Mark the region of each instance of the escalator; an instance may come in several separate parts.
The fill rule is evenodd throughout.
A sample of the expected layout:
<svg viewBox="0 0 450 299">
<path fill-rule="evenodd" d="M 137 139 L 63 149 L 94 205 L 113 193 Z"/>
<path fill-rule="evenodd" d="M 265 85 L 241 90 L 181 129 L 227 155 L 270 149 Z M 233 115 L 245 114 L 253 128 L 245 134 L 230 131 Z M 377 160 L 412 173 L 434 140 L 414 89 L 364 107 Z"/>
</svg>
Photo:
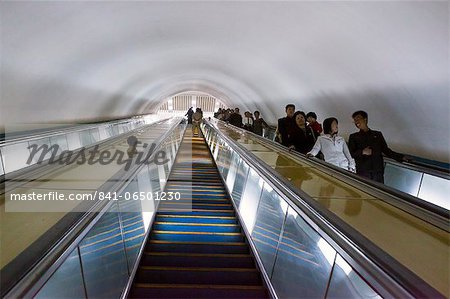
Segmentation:
<svg viewBox="0 0 450 299">
<path fill-rule="evenodd" d="M 444 281 L 449 274 L 435 275 L 435 281 L 415 274 L 387 253 L 378 248 L 370 240 L 323 207 L 323 189 L 317 201 L 306 194 L 296 192 L 295 185 L 275 173 L 280 167 L 270 168 L 257 158 L 261 153 L 274 156 L 260 144 L 247 142 L 245 148 L 207 124 L 201 128 L 206 138 L 191 135 L 191 131 L 181 124 L 158 139 L 158 148 L 167 153 L 168 163 L 142 165 L 119 184 L 107 190 L 117 192 L 121 199 L 108 202 L 96 216 L 67 239 L 68 247 L 55 246 L 55 252 L 45 255 L 39 267 L 34 268 L 7 294 L 6 298 L 32 297 L 37 298 L 99 297 L 116 298 L 197 298 L 208 297 L 265 298 L 269 297 L 288 298 L 297 297 L 320 298 L 417 297 L 438 298 L 445 297 L 426 282 Z M 376 198 L 357 198 L 357 187 L 345 188 L 334 179 L 337 195 L 353 195 L 352 202 L 368 201 L 359 209 L 365 211 Z M 134 194 L 165 194 L 165 200 L 134 200 Z M 355 218 L 358 214 L 345 206 L 342 214 Z M 313 186 L 304 183 L 303 190 L 314 191 Z M 440 258 L 437 247 L 433 247 L 435 260 Z M 293 171 L 300 171 L 299 167 L 291 167 Z M 127 195 L 133 195 L 133 200 L 127 200 Z M 410 241 L 408 251 L 414 250 Z M 332 198 L 343 202 L 343 198 Z M 149 160 L 156 156 L 156 151 Z"/>
<path fill-rule="evenodd" d="M 215 123 L 207 122 L 203 128 L 206 139 L 216 160 L 219 171 L 227 184 L 239 215 L 244 215 L 243 222 L 257 248 L 257 252 L 268 271 L 272 284 L 278 297 L 289 297 L 296 293 L 304 294 L 306 289 L 315 291 L 309 297 L 336 297 L 371 297 L 377 293 L 382 297 L 410 297 L 435 298 L 448 297 L 448 256 L 449 250 L 448 214 L 443 216 L 424 209 L 419 209 L 405 199 L 392 195 L 364 182 L 357 177 L 290 153 L 279 146 L 266 142 L 259 137 L 219 122 Z M 285 244 L 313 254 L 316 260 L 328 260 L 332 266 L 331 275 L 325 262 L 320 264 L 320 270 L 306 263 L 304 253 L 293 258 L 292 252 L 286 252 Z M 274 229 L 272 252 L 265 257 L 266 246 L 260 246 L 260 228 L 268 224 Z M 343 296 L 343 291 L 353 293 L 357 286 L 364 285 L 364 280 L 369 284 L 357 291 L 359 295 Z M 275 218 L 269 217 L 264 208 L 269 205 L 271 212 L 281 211 Z M 361 279 L 355 282 L 353 273 L 357 273 Z M 305 280 L 311 276 L 318 276 L 313 280 Z M 300 244 L 290 243 L 292 239 Z M 373 266 L 367 267 L 369 260 Z M 315 272 L 326 273 L 321 276 Z"/>
<path fill-rule="evenodd" d="M 221 178 L 203 137 L 192 136 L 188 130 L 185 135 L 165 188 L 166 193 L 177 193 L 181 196 L 180 200 L 162 202 L 157 213 L 128 297 L 135 298 L 152 297 L 156 298 L 173 297 L 193 298 L 206 297 L 267 298 L 269 295 L 255 262 L 254 258 Z"/>
<path fill-rule="evenodd" d="M 106 135 L 100 134 L 100 141 L 70 150 L 76 154 L 83 149 L 87 153 L 95 149 L 95 158 L 108 151 L 114 158 L 107 163 L 83 163 L 54 164 L 45 162 L 41 165 L 36 164 L 25 169 L 21 169 L 0 178 L 5 187 L 0 194 L 0 233 L 2 246 L 1 255 L 1 297 L 13 298 L 26 297 L 81 297 L 86 293 L 91 297 L 98 297 L 107 293 L 102 292 L 106 287 L 108 292 L 118 289 L 118 296 L 122 290 L 122 284 L 128 280 L 128 263 L 132 263 L 137 246 L 141 244 L 144 231 L 143 213 L 136 213 L 136 207 L 141 207 L 141 203 L 123 199 L 122 188 L 135 187 L 141 179 L 136 178 L 136 173 L 149 179 L 147 185 L 141 184 L 141 188 L 151 185 L 156 191 L 168 173 L 185 127 L 177 117 L 134 128 L 130 126 L 126 128 L 120 127 Z M 145 153 L 144 143 L 152 144 L 153 158 L 160 149 L 168 155 L 169 161 L 163 165 L 152 164 L 148 166 L 142 161 L 129 164 L 130 168 L 125 170 L 126 165 L 120 163 L 115 154 L 126 153 L 128 148 L 127 139 L 131 135 L 136 136 L 141 143 L 137 147 L 138 152 Z M 14 205 L 15 211 L 8 210 L 11 193 L 27 195 L 32 194 L 43 194 L 54 191 L 75 196 L 80 194 L 89 195 L 92 200 L 40 201 L 22 201 L 22 206 Z M 59 290 L 54 289 L 65 284 L 64 275 L 58 274 L 53 275 L 50 281 L 46 281 L 53 271 L 66 271 L 66 265 L 70 265 L 70 272 L 75 277 L 86 278 L 89 282 L 72 279 L 80 283 L 71 282 L 72 288 L 63 287 Z M 105 265 L 108 275 L 100 275 L 102 280 L 111 278 L 114 286 L 92 287 L 96 279 L 89 279 L 91 274 L 96 278 L 106 270 L 100 266 L 109 258 L 118 256 L 111 265 Z M 120 210 L 118 200 L 98 200 L 98 193 L 121 196 Z M 70 136 L 82 138 L 82 133 L 69 131 Z M 119 264 L 120 271 L 111 271 L 114 263 Z M 29 209 L 22 211 L 18 209 L 25 206 Z M 20 141 L 19 146 L 30 141 Z M 83 262 L 83 274 L 80 270 Z"/>
</svg>

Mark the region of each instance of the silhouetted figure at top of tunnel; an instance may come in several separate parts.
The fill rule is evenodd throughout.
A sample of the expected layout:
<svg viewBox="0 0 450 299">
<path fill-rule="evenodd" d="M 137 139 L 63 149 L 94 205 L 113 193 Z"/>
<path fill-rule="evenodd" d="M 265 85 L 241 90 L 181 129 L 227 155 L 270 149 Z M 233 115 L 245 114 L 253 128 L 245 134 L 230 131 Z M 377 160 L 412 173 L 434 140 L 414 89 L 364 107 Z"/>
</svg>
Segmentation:
<svg viewBox="0 0 450 299">
<path fill-rule="evenodd" d="M 399 162 L 408 161 L 405 155 L 392 151 L 388 146 L 381 132 L 372 130 L 368 126 L 368 114 L 364 111 L 355 111 L 352 116 L 355 125 L 360 131 L 349 135 L 349 149 L 352 156 L 356 162 L 356 172 L 360 175 L 384 184 L 384 162 L 382 154 L 394 159 Z"/>
<path fill-rule="evenodd" d="M 287 104 L 285 108 L 286 113 L 286 117 L 285 117 L 278 119 L 277 134 L 277 141 L 283 145 L 285 146 L 289 146 L 289 133 L 295 125 L 294 112 L 295 114 L 295 105 L 291 104 Z"/>
<path fill-rule="evenodd" d="M 192 117 L 194 113 L 193 108 L 194 107 L 190 107 L 186 114 L 184 115 L 188 117 L 188 124 L 192 124 Z"/>
</svg>

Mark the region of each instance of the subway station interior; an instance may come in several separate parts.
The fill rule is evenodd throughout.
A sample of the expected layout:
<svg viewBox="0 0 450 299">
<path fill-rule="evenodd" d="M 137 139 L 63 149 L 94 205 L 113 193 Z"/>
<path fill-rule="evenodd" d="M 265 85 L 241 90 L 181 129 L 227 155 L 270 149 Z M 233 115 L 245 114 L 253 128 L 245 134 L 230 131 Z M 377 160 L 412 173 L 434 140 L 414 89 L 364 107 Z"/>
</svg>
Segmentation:
<svg viewBox="0 0 450 299">
<path fill-rule="evenodd" d="M 450 298 L 450 59 L 449 1 L 13 1 L 1 1 L 0 6 L 0 137 L 0 295 L 6 298 Z M 350 165 L 354 157 L 356 169 L 333 164 L 322 146 L 323 155 L 312 155 L 286 143 L 282 133 L 288 104 L 296 105 L 294 111 L 315 112 L 324 130 L 309 147 L 324 139 L 342 136 Z M 366 132 L 353 112 L 363 110 L 369 115 L 363 118 L 371 132 L 381 131 L 388 148 L 403 158 L 395 160 L 391 151 L 383 150 L 381 182 L 365 177 L 351 139 Z M 255 118 L 245 118 L 246 113 L 258 111 L 265 122 L 257 132 Z M 329 117 L 335 117 L 336 130 L 324 124 Z M 235 108 L 239 108 L 239 126 L 230 119 L 237 115 Z M 368 155 L 365 148 L 360 155 L 375 156 L 372 147 Z M 203 110 L 189 115 L 189 108 Z"/>
</svg>

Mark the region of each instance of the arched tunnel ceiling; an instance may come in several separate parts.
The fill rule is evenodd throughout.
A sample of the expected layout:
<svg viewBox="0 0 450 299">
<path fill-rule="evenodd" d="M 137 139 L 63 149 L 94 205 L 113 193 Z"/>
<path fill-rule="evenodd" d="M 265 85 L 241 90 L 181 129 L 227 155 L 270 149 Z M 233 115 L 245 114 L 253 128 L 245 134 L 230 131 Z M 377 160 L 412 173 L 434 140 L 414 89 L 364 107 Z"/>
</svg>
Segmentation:
<svg viewBox="0 0 450 299">
<path fill-rule="evenodd" d="M 382 131 L 393 149 L 441 161 L 449 162 L 449 1 L 387 1 L 359 2 L 353 1 L 257 2 L 154 2 L 1 2 L 1 74 L 2 96 L 1 123 L 3 127 L 22 122 L 65 122 L 107 119 L 154 112 L 164 98 L 185 90 L 199 90 L 220 98 L 229 105 L 251 110 L 258 109 L 268 121 L 274 123 L 284 112 L 284 104 L 293 103 L 302 110 L 318 112 L 319 120 L 335 115 L 340 121 L 340 131 L 345 136 L 354 131 L 350 116 L 353 111 L 363 108 L 369 112 L 369 126 Z"/>
</svg>

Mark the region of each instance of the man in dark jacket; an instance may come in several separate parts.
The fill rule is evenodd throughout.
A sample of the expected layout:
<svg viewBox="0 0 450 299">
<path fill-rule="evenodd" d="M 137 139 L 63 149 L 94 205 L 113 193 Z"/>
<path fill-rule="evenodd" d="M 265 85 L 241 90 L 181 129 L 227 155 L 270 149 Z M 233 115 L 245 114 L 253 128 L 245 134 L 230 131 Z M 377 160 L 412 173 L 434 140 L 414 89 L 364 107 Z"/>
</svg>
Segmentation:
<svg viewBox="0 0 450 299">
<path fill-rule="evenodd" d="M 186 114 L 184 115 L 187 116 L 188 116 L 188 124 L 192 124 L 192 117 L 194 113 L 193 108 L 194 107 L 190 107 Z"/>
<path fill-rule="evenodd" d="M 278 125 L 277 130 L 278 134 L 278 138 L 281 144 L 285 146 L 289 146 L 289 134 L 295 127 L 295 120 L 293 116 L 295 112 L 295 105 L 293 104 L 288 104 L 285 108 L 286 113 L 286 117 L 285 117 L 278 119 Z"/>
<path fill-rule="evenodd" d="M 269 126 L 262 117 L 261 119 L 260 117 L 260 113 L 259 111 L 255 111 L 254 114 L 255 120 L 254 118 L 253 125 L 253 132 L 258 135 L 262 136 L 263 134 L 263 129 L 269 127 Z"/>
<path fill-rule="evenodd" d="M 368 114 L 364 111 L 356 111 L 352 116 L 353 119 L 356 126 L 360 131 L 350 135 L 348 147 L 350 152 L 356 163 L 356 173 L 362 176 L 384 184 L 384 163 L 382 154 L 383 154 L 400 162 L 407 161 L 404 155 L 393 151 L 389 148 L 381 132 L 371 130 L 368 126 Z"/>
<path fill-rule="evenodd" d="M 228 119 L 228 122 L 231 124 L 240 128 L 243 126 L 242 121 L 242 117 L 239 112 L 239 108 L 235 108 L 235 110 L 230 116 Z"/>
</svg>

